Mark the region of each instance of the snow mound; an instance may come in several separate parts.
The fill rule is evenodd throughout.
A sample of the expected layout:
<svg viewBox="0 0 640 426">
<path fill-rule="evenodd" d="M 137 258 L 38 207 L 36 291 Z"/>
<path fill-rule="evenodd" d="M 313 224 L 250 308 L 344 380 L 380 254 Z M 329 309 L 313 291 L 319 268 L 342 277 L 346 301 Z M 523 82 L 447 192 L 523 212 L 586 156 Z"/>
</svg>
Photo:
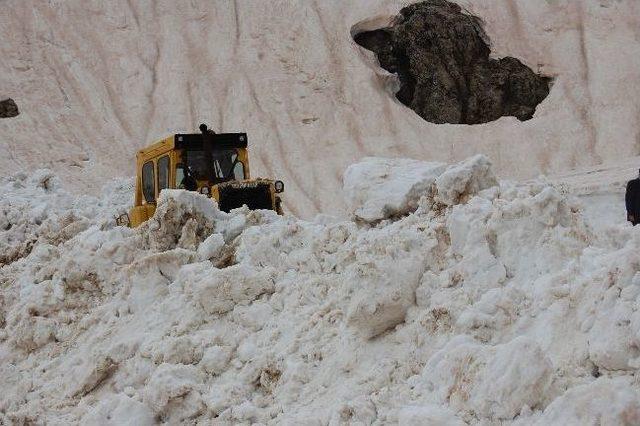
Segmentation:
<svg viewBox="0 0 640 426">
<path fill-rule="evenodd" d="M 117 207 L 130 202 L 130 196 L 124 197 L 120 194 L 126 191 L 130 194 L 132 186 L 128 180 L 116 180 L 103 190 L 108 195 L 102 199 L 88 196 L 80 197 L 72 196 L 61 188 L 57 177 L 50 170 L 37 170 L 30 175 L 23 173 L 0 179 L 0 195 L 3 201 L 0 207 L 0 231 L 2 235 L 0 242 L 0 266 L 8 264 L 29 254 L 36 245 L 46 243 L 57 245 L 72 238 L 92 225 L 103 226 L 112 219 L 111 215 L 115 214 Z"/>
<path fill-rule="evenodd" d="M 450 206 L 464 202 L 480 191 L 494 186 L 498 183 L 491 169 L 491 162 L 485 156 L 479 155 L 473 157 L 458 164 L 450 166 L 436 179 L 435 183 L 437 191 L 436 200 L 443 204 Z"/>
<path fill-rule="evenodd" d="M 526 406 L 533 407 L 541 405 L 550 384 L 552 364 L 542 351 L 537 343 L 524 337 L 518 337 L 505 344 L 490 346 L 479 344 L 467 336 L 461 336 L 451 340 L 444 348 L 432 356 L 422 372 L 421 384 L 425 387 L 427 392 L 433 392 L 436 400 L 443 404 L 447 402 L 453 407 L 479 414 L 483 417 L 497 419 L 513 419 Z"/>
<path fill-rule="evenodd" d="M 404 159 L 366 158 L 346 170 L 344 177 L 344 189 L 350 214 L 357 220 L 372 223 L 385 219 L 408 214 L 416 210 L 421 198 L 425 197 L 444 205 L 451 206 L 467 200 L 480 191 L 497 185 L 497 181 L 491 169 L 491 163 L 485 156 L 479 155 L 448 167 L 443 164 Z"/>
<path fill-rule="evenodd" d="M 421 196 L 428 194 L 437 177 L 444 171 L 445 165 L 441 163 L 433 163 L 414 160 L 377 158 L 369 157 L 349 167 L 344 174 L 344 189 L 349 211 L 355 218 L 369 222 L 373 222 L 394 216 L 402 215 L 416 209 L 418 200 Z"/>
<path fill-rule="evenodd" d="M 562 396 L 552 403 L 535 424 L 539 426 L 553 424 L 576 425 L 593 423 L 595 418 L 601 425 L 619 425 L 628 426 L 640 424 L 640 395 L 635 384 L 635 387 L 627 378 L 601 378 L 591 383 L 577 386 L 569 390 Z"/>
<path fill-rule="evenodd" d="M 584 222 L 579 205 L 546 181 L 496 182 L 487 158 L 475 157 L 451 166 L 403 160 L 367 159 L 346 172 L 345 183 L 355 219 L 305 221 L 267 211 L 235 210 L 227 214 L 199 193 L 163 190 L 155 216 L 137 230 L 113 226 L 113 216 L 129 203 L 130 184 L 114 183 L 102 197 L 71 198 L 48 171 L 35 180 L 19 175 L 0 182 L 3 224 L 0 246 L 15 249 L 0 265 L 0 372 L 5 390 L 0 396 L 0 423 L 103 424 L 203 423 L 236 424 L 590 424 L 637 424 L 639 416 L 637 370 L 640 366 L 640 273 L 640 231 L 625 224 L 596 230 Z"/>
</svg>

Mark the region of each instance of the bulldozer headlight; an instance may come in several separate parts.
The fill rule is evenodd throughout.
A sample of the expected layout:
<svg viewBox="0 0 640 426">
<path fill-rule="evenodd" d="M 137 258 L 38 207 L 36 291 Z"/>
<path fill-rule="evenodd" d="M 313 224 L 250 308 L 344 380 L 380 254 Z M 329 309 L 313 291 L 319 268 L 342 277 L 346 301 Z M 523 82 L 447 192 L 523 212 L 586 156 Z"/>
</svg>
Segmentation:
<svg viewBox="0 0 640 426">
<path fill-rule="evenodd" d="M 130 219 L 128 214 L 126 213 L 124 213 L 117 217 L 116 218 L 116 224 L 119 226 L 129 226 L 130 224 Z"/>
<path fill-rule="evenodd" d="M 284 190 L 284 183 L 281 181 L 275 181 L 274 184 L 275 192 L 278 193 L 282 193 Z"/>
</svg>

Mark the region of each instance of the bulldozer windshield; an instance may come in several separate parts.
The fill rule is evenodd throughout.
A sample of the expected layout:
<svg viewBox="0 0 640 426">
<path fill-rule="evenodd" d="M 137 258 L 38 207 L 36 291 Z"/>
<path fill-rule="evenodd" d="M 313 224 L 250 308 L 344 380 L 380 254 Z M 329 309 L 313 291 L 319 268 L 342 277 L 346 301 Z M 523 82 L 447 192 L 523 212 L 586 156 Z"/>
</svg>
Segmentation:
<svg viewBox="0 0 640 426">
<path fill-rule="evenodd" d="M 211 184 L 216 184 L 232 180 L 240 180 L 244 179 L 244 165 L 239 161 L 237 149 L 228 149 L 226 150 L 214 150 L 210 152 L 203 150 L 187 150 L 183 155 L 183 159 L 186 166 L 193 176 L 198 181 L 207 181 Z M 184 171 L 178 171 L 177 175 L 185 174 Z"/>
</svg>

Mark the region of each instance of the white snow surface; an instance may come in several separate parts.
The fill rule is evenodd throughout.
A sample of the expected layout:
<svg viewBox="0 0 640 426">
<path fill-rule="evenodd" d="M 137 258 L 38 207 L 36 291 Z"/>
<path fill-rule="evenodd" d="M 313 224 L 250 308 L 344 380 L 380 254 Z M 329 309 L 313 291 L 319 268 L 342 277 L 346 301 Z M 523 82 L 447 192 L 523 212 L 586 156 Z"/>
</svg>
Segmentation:
<svg viewBox="0 0 640 426">
<path fill-rule="evenodd" d="M 111 218 L 130 203 L 130 181 L 111 183 L 100 196 L 77 198 L 68 194 L 51 172 L 43 171 L 30 178 L 20 174 L 0 180 L 0 372 L 0 424 L 36 424 L 145 425 L 158 424 L 392 424 L 635 425 L 640 423 L 640 386 L 635 375 L 640 365 L 640 229 L 618 222 L 593 224 L 584 217 L 580 202 L 542 178 L 520 183 L 495 180 L 489 160 L 481 155 L 450 166 L 389 159 L 369 159 L 348 169 L 346 203 L 374 214 L 345 221 L 322 216 L 311 222 L 266 211 L 236 210 L 228 214 L 200 194 L 177 190 L 163 190 L 155 217 L 137 229 L 115 227 Z M 386 197 L 401 208 L 389 209 L 378 202 Z M 420 179 L 407 181 L 407 168 Z"/>
<path fill-rule="evenodd" d="M 640 25 L 639 0 L 455 0 L 470 13 L 482 19 L 495 57 L 514 56 L 536 71 L 555 78 L 550 94 L 538 107 L 533 119 L 523 123 L 510 116 L 477 126 L 429 124 L 393 97 L 394 77 L 379 67 L 372 53 L 359 47 L 351 37 L 355 33 L 385 26 L 409 0 L 63 0 L 3 0 L 0 18 L 0 97 L 13 97 L 22 112 L 18 117 L 0 120 L 0 172 L 4 175 L 46 167 L 54 171 L 69 188 L 84 194 L 88 187 L 97 190 L 113 176 L 129 177 L 135 174 L 134 151 L 172 133 L 195 131 L 203 121 L 217 131 L 248 131 L 253 174 L 284 180 L 287 190 L 284 200 L 286 209 L 302 218 L 345 211 L 339 192 L 346 167 L 364 157 L 408 157 L 424 161 L 452 163 L 480 153 L 492 158 L 498 176 L 521 179 L 637 157 L 640 135 Z"/>
</svg>

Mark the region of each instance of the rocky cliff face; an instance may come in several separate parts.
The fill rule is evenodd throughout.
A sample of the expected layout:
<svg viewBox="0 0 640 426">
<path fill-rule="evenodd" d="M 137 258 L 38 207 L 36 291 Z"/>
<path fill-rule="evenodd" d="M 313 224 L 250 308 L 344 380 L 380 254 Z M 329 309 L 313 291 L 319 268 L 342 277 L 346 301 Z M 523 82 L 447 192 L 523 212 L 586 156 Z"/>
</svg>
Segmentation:
<svg viewBox="0 0 640 426">
<path fill-rule="evenodd" d="M 536 74 L 516 58 L 508 57 L 500 59 L 490 59 L 490 48 L 479 18 L 465 14 L 459 5 L 445 0 L 428 0 L 403 8 L 391 27 L 356 34 L 354 40 L 362 46 L 376 53 L 381 66 L 386 70 L 398 75 L 401 85 L 396 97 L 426 120 L 434 123 L 475 124 L 493 121 L 503 116 L 513 116 L 522 121 L 532 119 L 537 105 L 548 96 L 550 79 Z"/>
</svg>

